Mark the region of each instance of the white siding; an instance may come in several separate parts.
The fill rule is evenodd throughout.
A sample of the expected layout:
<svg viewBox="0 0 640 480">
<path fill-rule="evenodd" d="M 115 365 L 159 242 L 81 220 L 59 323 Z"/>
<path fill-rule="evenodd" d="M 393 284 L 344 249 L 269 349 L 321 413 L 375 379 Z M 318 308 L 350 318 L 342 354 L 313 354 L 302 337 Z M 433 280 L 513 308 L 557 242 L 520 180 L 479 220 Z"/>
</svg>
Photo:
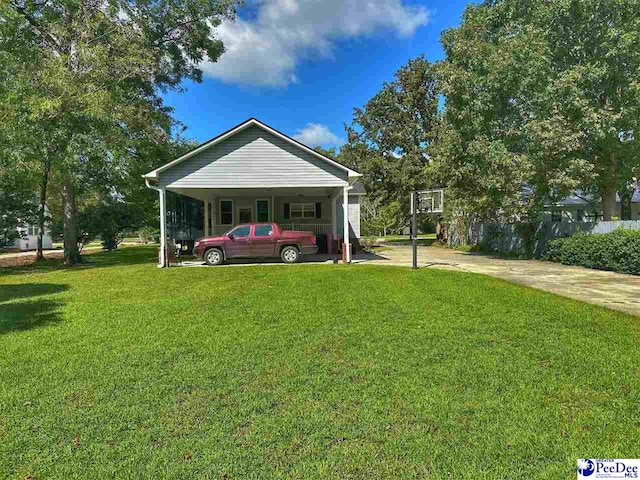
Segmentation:
<svg viewBox="0 0 640 480">
<path fill-rule="evenodd" d="M 160 173 L 159 182 L 161 187 L 176 188 L 224 188 L 296 186 L 341 186 L 347 183 L 347 172 L 320 159 L 256 126 L 251 126 L 220 143 Z"/>
<path fill-rule="evenodd" d="M 24 237 L 18 238 L 14 241 L 13 248 L 18 249 L 22 251 L 35 250 L 37 247 L 37 235 L 27 235 Z M 52 239 L 48 231 L 43 235 L 43 249 L 52 249 Z"/>
<path fill-rule="evenodd" d="M 350 238 L 360 238 L 360 195 L 349 195 L 349 216 L 350 232 L 349 234 Z M 340 194 L 336 200 L 336 211 L 337 217 L 338 235 L 342 236 L 343 224 L 343 203 L 342 197 Z"/>
<path fill-rule="evenodd" d="M 349 219 L 351 231 L 351 235 L 353 235 L 357 238 L 360 238 L 360 196 L 349 196 Z"/>
</svg>

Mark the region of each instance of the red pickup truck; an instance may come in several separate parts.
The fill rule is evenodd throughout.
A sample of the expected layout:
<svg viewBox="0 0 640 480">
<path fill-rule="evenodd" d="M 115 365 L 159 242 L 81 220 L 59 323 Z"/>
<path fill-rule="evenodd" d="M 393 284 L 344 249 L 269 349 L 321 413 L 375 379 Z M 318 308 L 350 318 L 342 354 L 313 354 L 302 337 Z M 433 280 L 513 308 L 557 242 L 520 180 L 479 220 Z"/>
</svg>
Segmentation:
<svg viewBox="0 0 640 480">
<path fill-rule="evenodd" d="M 196 256 L 203 259 L 209 265 L 218 265 L 229 259 L 236 258 L 258 258 L 281 257 L 285 263 L 297 263 L 304 255 L 317 253 L 318 248 L 316 242 L 316 238 L 313 232 L 282 230 L 276 223 L 252 223 L 238 225 L 222 236 L 200 238 L 195 242 L 193 251 Z"/>
</svg>

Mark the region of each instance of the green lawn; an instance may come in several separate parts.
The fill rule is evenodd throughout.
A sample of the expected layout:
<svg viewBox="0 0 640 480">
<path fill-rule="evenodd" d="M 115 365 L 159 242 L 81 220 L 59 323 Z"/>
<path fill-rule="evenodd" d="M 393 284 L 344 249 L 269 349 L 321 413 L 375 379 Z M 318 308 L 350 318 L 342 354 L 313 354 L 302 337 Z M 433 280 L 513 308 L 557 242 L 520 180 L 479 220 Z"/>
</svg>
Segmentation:
<svg viewBox="0 0 640 480">
<path fill-rule="evenodd" d="M 409 235 L 389 235 L 385 236 L 375 236 L 365 237 L 379 243 L 388 243 L 396 245 L 411 245 L 412 241 Z M 433 244 L 436 240 L 436 233 L 430 233 L 428 234 L 419 234 L 417 237 L 417 245 L 424 245 L 428 246 Z"/>
<path fill-rule="evenodd" d="M 314 265 L 156 269 L 154 246 L 90 255 L 91 265 L 70 270 L 58 269 L 55 262 L 0 271 L 0 477 L 24 479 L 190 478 L 447 478 L 575 478 L 576 458 L 637 458 L 640 433 L 640 319 L 483 276 L 446 271 L 370 266 Z"/>
</svg>

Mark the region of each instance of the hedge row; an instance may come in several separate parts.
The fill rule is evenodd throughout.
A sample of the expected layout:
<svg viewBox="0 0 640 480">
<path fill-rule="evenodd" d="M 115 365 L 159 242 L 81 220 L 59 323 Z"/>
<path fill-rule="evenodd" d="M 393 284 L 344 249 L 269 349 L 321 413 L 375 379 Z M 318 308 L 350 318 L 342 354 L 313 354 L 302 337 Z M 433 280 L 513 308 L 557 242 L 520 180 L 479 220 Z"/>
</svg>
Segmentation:
<svg viewBox="0 0 640 480">
<path fill-rule="evenodd" d="M 640 275 L 640 230 L 633 230 L 618 229 L 610 233 L 602 234 L 588 234 L 580 232 L 568 237 L 555 239 L 549 242 L 543 258 L 550 261 L 558 262 L 569 265 L 577 265 L 597 269 L 608 270 L 625 273 Z"/>
</svg>

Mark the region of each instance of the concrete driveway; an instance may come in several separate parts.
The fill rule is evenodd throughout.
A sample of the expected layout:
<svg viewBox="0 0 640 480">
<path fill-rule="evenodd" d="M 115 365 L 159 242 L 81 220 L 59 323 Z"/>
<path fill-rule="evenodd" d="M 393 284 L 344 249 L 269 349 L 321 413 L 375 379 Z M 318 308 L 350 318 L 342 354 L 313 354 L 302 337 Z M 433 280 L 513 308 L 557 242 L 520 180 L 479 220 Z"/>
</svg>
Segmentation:
<svg viewBox="0 0 640 480">
<path fill-rule="evenodd" d="M 431 247 L 418 247 L 418 263 L 420 268 L 439 268 L 485 274 L 583 301 L 619 310 L 635 315 L 640 317 L 640 277 L 534 260 L 503 259 L 484 255 L 460 252 L 445 248 Z M 375 256 L 357 255 L 355 263 L 399 265 L 411 266 L 412 262 L 412 251 L 410 246 L 384 246 Z"/>
</svg>

